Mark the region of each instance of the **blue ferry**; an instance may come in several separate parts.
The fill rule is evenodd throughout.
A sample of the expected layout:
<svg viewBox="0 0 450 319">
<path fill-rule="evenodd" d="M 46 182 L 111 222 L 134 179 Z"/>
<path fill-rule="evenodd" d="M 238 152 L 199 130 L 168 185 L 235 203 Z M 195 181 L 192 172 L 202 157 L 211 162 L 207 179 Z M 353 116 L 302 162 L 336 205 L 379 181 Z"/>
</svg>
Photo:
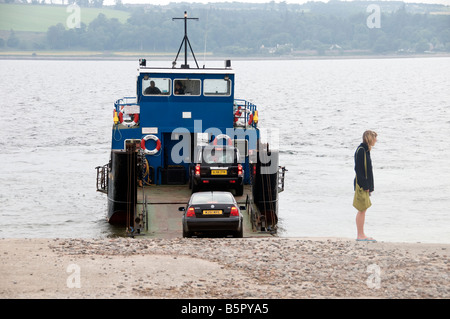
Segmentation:
<svg viewBox="0 0 450 319">
<path fill-rule="evenodd" d="M 257 105 L 235 97 L 235 75 L 230 60 L 225 60 L 222 67 L 208 68 L 204 66 L 199 67 L 187 35 L 187 23 L 189 19 L 185 11 L 184 19 L 185 34 L 176 58 L 168 67 L 154 67 L 145 59 L 140 59 L 136 83 L 136 96 L 120 98 L 114 103 L 110 160 L 107 164 L 97 167 L 97 190 L 106 194 L 108 203 L 107 219 L 110 224 L 122 225 L 130 236 L 139 234 L 164 237 L 182 236 L 182 217 L 178 209 L 180 205 L 186 205 L 193 192 L 221 190 L 231 192 L 241 207 L 244 218 L 243 236 L 272 235 L 277 234 L 278 214 L 278 193 L 284 190 L 285 168 L 278 165 L 278 150 L 263 142 L 259 126 L 259 117 Z M 212 158 L 216 155 L 232 159 L 216 163 Z M 178 57 L 184 46 L 184 63 L 178 64 Z M 188 47 L 193 59 L 188 65 Z"/>
</svg>

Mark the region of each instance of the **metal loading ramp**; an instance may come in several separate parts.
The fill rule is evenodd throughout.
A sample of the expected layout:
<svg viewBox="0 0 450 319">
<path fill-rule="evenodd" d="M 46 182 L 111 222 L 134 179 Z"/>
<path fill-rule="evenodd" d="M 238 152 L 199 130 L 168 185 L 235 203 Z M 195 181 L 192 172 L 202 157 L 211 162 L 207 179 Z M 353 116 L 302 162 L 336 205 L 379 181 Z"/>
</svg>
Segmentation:
<svg viewBox="0 0 450 319">
<path fill-rule="evenodd" d="M 136 210 L 138 214 L 142 216 L 143 227 L 141 229 L 141 234 L 147 236 L 161 238 L 173 238 L 182 237 L 182 216 L 183 212 L 179 212 L 178 208 L 187 204 L 191 195 L 191 191 L 186 185 L 152 185 L 138 189 Z M 247 205 L 247 210 L 240 210 L 243 216 L 244 228 L 244 237 L 262 237 L 273 236 L 271 233 L 254 231 L 250 219 L 250 211 L 256 209 L 256 206 L 252 204 L 247 200 L 247 195 L 251 195 L 251 186 L 245 185 L 243 196 L 235 196 L 236 200 L 240 206 Z"/>
</svg>

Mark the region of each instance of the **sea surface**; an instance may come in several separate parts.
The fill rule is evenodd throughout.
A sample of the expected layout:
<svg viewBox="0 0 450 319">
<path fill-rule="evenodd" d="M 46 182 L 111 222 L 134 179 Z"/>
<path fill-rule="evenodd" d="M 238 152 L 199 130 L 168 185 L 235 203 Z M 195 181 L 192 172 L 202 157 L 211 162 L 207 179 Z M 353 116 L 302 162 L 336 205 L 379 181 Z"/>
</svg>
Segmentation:
<svg viewBox="0 0 450 319">
<path fill-rule="evenodd" d="M 366 234 L 380 241 L 401 242 L 450 243 L 450 58 L 429 58 L 307 60 L 233 61 L 232 66 L 236 73 L 235 97 L 249 100 L 258 105 L 260 126 L 270 131 L 272 145 L 280 149 L 280 164 L 287 167 L 285 190 L 279 197 L 280 237 L 337 237 L 356 238 L 355 210 L 352 206 L 354 169 L 353 155 L 365 129 L 372 129 L 378 133 L 378 141 L 371 153 L 374 168 L 375 190 L 371 198 L 373 205 L 367 212 L 365 228 Z M 0 92 L 2 111 L 0 130 L 0 238 L 24 237 L 29 238 L 94 238 L 111 236 L 115 231 L 106 221 L 106 195 L 96 192 L 96 166 L 108 163 L 111 138 L 112 112 L 114 100 L 126 96 L 134 96 L 138 63 L 134 61 L 77 61 L 1 60 L 0 65 Z M 207 66 L 222 66 L 224 62 L 207 62 Z M 170 61 L 154 64 L 171 66 Z"/>
</svg>

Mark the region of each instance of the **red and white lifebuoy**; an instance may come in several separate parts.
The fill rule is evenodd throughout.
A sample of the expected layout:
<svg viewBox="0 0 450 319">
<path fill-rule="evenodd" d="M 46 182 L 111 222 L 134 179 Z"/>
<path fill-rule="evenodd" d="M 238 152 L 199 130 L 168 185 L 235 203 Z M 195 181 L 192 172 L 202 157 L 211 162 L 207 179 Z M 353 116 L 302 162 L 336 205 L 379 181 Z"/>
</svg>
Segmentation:
<svg viewBox="0 0 450 319">
<path fill-rule="evenodd" d="M 223 139 L 227 139 L 227 144 L 231 146 L 232 146 L 232 140 L 228 135 L 224 134 L 220 134 L 216 136 L 213 142 L 214 145 L 217 145 L 218 141 L 218 140 Z"/>
<path fill-rule="evenodd" d="M 131 116 L 133 115 L 133 121 L 129 122 L 128 121 L 124 121 L 123 117 L 125 108 L 124 106 L 120 111 L 118 115 L 119 120 L 120 124 L 124 125 L 128 127 L 132 127 L 138 124 L 139 122 L 139 114 L 131 114 L 129 115 Z"/>
<path fill-rule="evenodd" d="M 141 148 L 147 156 L 148 155 L 154 155 L 159 152 L 159 151 L 161 148 L 161 143 L 158 137 L 154 135 L 146 135 L 141 141 Z M 146 149 L 146 145 L 145 144 L 147 140 L 148 140 L 151 139 L 155 141 L 156 143 L 155 149 L 151 150 Z"/>
<path fill-rule="evenodd" d="M 246 126 L 246 121 L 247 115 L 245 114 L 250 114 L 247 116 L 251 117 L 250 116 L 252 117 L 252 112 L 248 109 L 247 108 L 239 105 L 234 114 L 234 124 L 237 126 Z M 250 125 L 251 123 L 249 120 L 248 124 Z"/>
<path fill-rule="evenodd" d="M 252 125 L 253 121 L 253 113 L 250 113 L 248 123 L 248 125 Z"/>
<path fill-rule="evenodd" d="M 239 106 L 236 111 L 234 115 L 234 123 L 236 123 L 242 115 L 241 108 L 241 106 Z"/>
</svg>

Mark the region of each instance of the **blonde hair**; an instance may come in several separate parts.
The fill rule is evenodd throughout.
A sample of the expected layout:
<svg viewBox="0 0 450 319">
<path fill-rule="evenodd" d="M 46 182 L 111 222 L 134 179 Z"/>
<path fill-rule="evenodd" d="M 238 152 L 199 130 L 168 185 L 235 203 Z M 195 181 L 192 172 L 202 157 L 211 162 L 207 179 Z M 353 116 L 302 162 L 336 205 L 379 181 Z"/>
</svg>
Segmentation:
<svg viewBox="0 0 450 319">
<path fill-rule="evenodd" d="M 373 131 L 369 130 L 366 130 L 363 134 L 363 143 L 367 144 L 369 148 L 370 151 L 375 142 L 377 137 L 377 133 Z"/>
</svg>

